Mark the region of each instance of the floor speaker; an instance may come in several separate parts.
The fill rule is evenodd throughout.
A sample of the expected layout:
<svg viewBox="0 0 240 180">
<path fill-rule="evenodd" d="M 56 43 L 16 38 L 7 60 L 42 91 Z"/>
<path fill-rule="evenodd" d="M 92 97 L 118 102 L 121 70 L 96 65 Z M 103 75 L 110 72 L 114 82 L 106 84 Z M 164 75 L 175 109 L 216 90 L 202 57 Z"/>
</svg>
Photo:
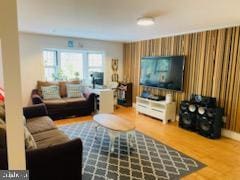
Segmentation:
<svg viewBox="0 0 240 180">
<path fill-rule="evenodd" d="M 223 115 L 223 109 L 221 108 L 217 108 L 199 107 L 197 113 L 196 129 L 200 135 L 204 136 L 209 138 L 216 139 L 221 137 L 222 119 Z"/>
<path fill-rule="evenodd" d="M 190 131 L 195 131 L 196 127 L 196 113 L 198 108 L 197 105 L 194 104 L 189 101 L 182 101 L 180 105 L 179 122 L 179 126 L 185 129 L 192 130 Z"/>
</svg>

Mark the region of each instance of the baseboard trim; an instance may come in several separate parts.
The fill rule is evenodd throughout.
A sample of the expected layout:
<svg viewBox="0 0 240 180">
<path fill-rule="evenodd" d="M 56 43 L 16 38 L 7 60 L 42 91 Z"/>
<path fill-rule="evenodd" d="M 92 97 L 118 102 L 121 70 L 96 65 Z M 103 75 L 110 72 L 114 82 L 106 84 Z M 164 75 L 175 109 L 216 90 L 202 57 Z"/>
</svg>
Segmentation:
<svg viewBox="0 0 240 180">
<path fill-rule="evenodd" d="M 222 129 L 222 136 L 235 140 L 240 141 L 240 133 L 239 133 L 225 129 Z"/>
</svg>

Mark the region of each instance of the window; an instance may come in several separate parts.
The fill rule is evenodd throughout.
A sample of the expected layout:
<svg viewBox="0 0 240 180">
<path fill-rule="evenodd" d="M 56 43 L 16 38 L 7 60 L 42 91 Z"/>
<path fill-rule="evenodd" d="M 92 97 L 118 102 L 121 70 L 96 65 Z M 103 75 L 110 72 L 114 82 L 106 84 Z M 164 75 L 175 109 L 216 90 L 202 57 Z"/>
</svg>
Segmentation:
<svg viewBox="0 0 240 180">
<path fill-rule="evenodd" d="M 61 62 L 60 66 L 61 68 L 62 73 L 66 78 L 64 79 L 83 79 L 83 54 L 79 53 L 65 52 L 61 52 L 60 56 Z"/>
<path fill-rule="evenodd" d="M 45 69 L 45 74 L 46 80 L 51 81 L 55 79 L 54 76 L 56 74 L 57 68 L 57 51 L 55 51 L 47 50 L 43 52 L 43 56 Z"/>
<path fill-rule="evenodd" d="M 103 72 L 104 59 L 104 55 L 103 53 L 89 52 L 85 51 L 79 52 L 80 51 L 49 50 L 45 50 L 43 51 L 43 55 L 45 70 L 45 76 L 46 80 L 50 81 L 57 80 L 66 80 L 79 79 L 89 81 L 91 72 Z"/>
<path fill-rule="evenodd" d="M 103 72 L 103 54 L 92 53 L 88 53 L 88 73 L 90 76 L 91 72 Z"/>
</svg>

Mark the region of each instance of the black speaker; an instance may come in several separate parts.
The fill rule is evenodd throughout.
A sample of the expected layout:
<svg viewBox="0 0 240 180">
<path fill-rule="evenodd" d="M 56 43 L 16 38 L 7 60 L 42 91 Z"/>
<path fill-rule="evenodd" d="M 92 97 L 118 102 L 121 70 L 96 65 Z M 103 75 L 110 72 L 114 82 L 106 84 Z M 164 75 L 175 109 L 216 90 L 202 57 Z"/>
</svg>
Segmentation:
<svg viewBox="0 0 240 180">
<path fill-rule="evenodd" d="M 217 108 L 199 107 L 197 113 L 196 129 L 200 135 L 204 136 L 209 138 L 216 139 L 221 137 L 221 131 L 222 125 L 223 109 L 221 108 Z"/>
<path fill-rule="evenodd" d="M 190 131 L 195 131 L 196 127 L 196 113 L 198 108 L 197 105 L 194 104 L 188 101 L 182 101 L 180 105 L 179 122 L 179 126 L 185 129 L 192 130 Z"/>
<path fill-rule="evenodd" d="M 216 98 L 204 96 L 193 94 L 192 95 L 190 101 L 190 102 L 201 106 L 208 107 L 216 107 Z"/>
</svg>

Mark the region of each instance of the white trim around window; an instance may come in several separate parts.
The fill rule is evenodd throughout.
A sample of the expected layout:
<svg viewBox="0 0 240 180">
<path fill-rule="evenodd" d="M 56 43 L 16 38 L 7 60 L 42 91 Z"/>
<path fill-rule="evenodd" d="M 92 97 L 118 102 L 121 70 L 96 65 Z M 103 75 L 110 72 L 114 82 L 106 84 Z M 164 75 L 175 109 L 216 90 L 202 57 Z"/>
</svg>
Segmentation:
<svg viewBox="0 0 240 180">
<path fill-rule="evenodd" d="M 67 52 L 72 53 L 81 53 L 83 58 L 83 69 L 82 67 L 83 75 L 83 79 L 87 81 L 91 80 L 90 79 L 89 74 L 90 74 L 89 70 L 92 69 L 96 69 L 97 71 L 104 72 L 105 68 L 105 52 L 101 51 L 96 51 L 78 50 L 60 49 L 46 48 L 41 51 L 44 53 L 44 51 L 51 51 L 56 53 L 56 61 L 55 66 L 51 66 L 52 69 L 53 68 L 55 69 L 54 74 L 55 72 L 54 77 L 58 76 L 61 68 L 61 53 Z M 98 54 L 102 55 L 102 61 L 101 66 L 89 66 L 89 54 Z M 47 75 L 46 71 L 46 67 L 47 68 L 51 67 L 49 66 L 47 64 L 45 67 L 45 62 L 44 64 L 45 78 L 47 80 L 58 80 L 47 76 L 49 76 L 49 72 Z M 43 57 L 43 62 L 44 62 L 44 58 Z"/>
</svg>

